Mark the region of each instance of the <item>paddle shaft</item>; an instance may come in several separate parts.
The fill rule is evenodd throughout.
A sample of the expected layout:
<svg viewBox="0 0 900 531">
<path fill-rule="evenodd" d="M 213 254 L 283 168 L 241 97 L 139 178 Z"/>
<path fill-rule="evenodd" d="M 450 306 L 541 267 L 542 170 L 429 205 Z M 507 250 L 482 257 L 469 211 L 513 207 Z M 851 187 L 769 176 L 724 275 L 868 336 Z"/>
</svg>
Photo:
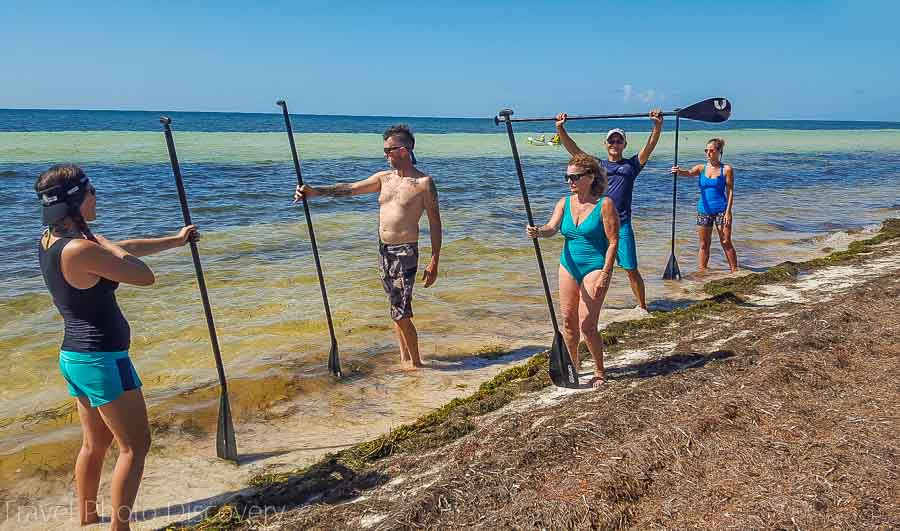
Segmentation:
<svg viewBox="0 0 900 531">
<path fill-rule="evenodd" d="M 609 119 L 630 118 L 639 118 L 648 117 L 649 113 L 643 113 L 616 114 L 604 115 L 567 116 L 567 121 L 582 120 Z M 504 121 L 511 122 L 530 122 L 557 121 L 556 117 L 521 118 L 516 118 L 506 117 Z M 669 112 L 664 112 L 662 116 L 678 116 L 679 109 Z M 495 118 L 495 121 L 501 121 Z"/>
<path fill-rule="evenodd" d="M 309 207 L 305 197 L 302 197 L 302 202 L 312 249 L 319 282 L 320 289 L 326 313 L 326 318 L 333 347 L 336 347 L 337 342 L 330 309 L 323 272 L 321 265 Z M 298 185 L 303 186 L 303 181 L 299 158 L 295 143 L 291 122 L 286 102 L 280 100 L 277 104 L 282 107 L 283 115 L 287 132 L 297 179 Z M 340 375 L 340 368 L 339 367 L 330 367 L 336 374 Z"/>
<path fill-rule="evenodd" d="M 678 177 L 677 173 L 673 173 L 672 209 L 671 238 L 671 253 L 674 257 L 675 249 L 675 234 L 676 214 L 677 192 L 677 181 Z M 678 152 L 679 130 L 679 117 L 676 115 L 675 134 L 675 144 L 674 165 L 678 166 Z"/>
<path fill-rule="evenodd" d="M 223 393 L 227 393 L 227 384 L 217 336 L 198 250 L 196 242 L 192 240 L 189 243 L 207 323 L 218 374 L 219 382 Z M 191 225 L 192 223 L 181 172 L 178 161 L 170 124 L 164 122 L 164 131 L 169 155 L 176 183 L 185 225 Z"/>
<path fill-rule="evenodd" d="M 521 163 L 510 118 L 506 116 L 506 125 L 521 191 L 529 225 L 535 226 Z M 550 315 L 555 334 L 559 334 L 559 329 L 551 295 L 541 251 L 537 238 L 533 238 L 533 242 Z"/>
</svg>

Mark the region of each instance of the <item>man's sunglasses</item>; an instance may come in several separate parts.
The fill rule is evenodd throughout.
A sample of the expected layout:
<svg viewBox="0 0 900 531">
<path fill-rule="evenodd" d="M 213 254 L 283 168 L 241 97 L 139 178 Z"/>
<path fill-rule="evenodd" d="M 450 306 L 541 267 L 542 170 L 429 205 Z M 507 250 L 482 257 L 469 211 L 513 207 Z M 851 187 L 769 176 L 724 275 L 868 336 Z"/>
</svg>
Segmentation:
<svg viewBox="0 0 900 531">
<path fill-rule="evenodd" d="M 387 147 L 383 149 L 385 155 L 387 155 L 397 149 L 403 148 L 406 146 L 396 146 L 392 147 Z"/>
<path fill-rule="evenodd" d="M 580 180 L 584 176 L 592 174 L 593 173 L 590 171 L 574 174 L 565 174 L 565 181 L 574 183 Z"/>
</svg>

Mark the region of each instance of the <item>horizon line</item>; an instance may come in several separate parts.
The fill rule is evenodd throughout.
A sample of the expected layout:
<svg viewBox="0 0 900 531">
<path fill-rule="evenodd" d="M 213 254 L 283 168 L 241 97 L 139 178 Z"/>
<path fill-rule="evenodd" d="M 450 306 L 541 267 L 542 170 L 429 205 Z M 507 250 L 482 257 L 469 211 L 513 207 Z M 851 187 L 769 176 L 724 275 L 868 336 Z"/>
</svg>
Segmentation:
<svg viewBox="0 0 900 531">
<path fill-rule="evenodd" d="M 164 110 L 144 109 L 88 109 L 66 108 L 33 108 L 27 107 L 13 108 L 0 107 L 0 111 L 21 111 L 96 112 L 150 113 L 159 113 L 163 115 L 170 113 L 221 114 L 236 114 L 259 115 L 282 114 L 276 110 L 269 112 L 233 111 Z M 291 112 L 290 115 L 305 116 L 364 118 L 400 118 L 433 119 L 480 120 L 492 120 L 494 116 L 485 117 L 479 116 L 434 116 L 412 115 L 385 115 L 310 113 L 301 113 Z M 900 121 L 890 120 L 857 120 L 835 119 L 789 118 L 736 118 L 728 121 L 784 121 L 809 122 L 887 123 L 900 125 Z M 640 120 L 644 118 L 621 118 L 620 120 Z"/>
</svg>

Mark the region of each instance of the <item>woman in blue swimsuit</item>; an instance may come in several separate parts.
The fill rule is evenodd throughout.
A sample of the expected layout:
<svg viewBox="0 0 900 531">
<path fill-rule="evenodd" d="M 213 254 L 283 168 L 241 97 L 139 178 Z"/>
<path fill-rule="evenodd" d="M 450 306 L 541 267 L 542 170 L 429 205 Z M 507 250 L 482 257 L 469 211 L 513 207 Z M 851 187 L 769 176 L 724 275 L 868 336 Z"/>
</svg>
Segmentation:
<svg viewBox="0 0 900 531">
<path fill-rule="evenodd" d="M 38 176 L 35 189 L 42 205 L 43 224 L 49 227 L 41 236 L 38 251 L 41 271 L 54 303 L 63 318 L 65 332 L 59 356 L 59 367 L 76 404 L 83 433 L 83 442 L 75 463 L 75 481 L 82 527 L 99 522 L 97 496 L 105 453 L 115 438 L 119 452 L 110 487 L 112 507 L 110 525 L 113 530 L 129 529 L 131 510 L 141 481 L 145 460 L 150 444 L 150 432 L 140 380 L 129 358 L 130 328 L 116 301 L 115 292 L 120 283 L 147 286 L 155 282 L 154 273 L 138 258 L 183 245 L 199 236 L 193 224 L 168 237 L 112 242 L 90 230 L 86 223 L 96 218 L 97 191 L 80 167 L 72 165 L 58 165 Z"/>
<path fill-rule="evenodd" d="M 540 227 L 526 226 L 526 233 L 530 238 L 550 237 L 561 231 L 566 240 L 560 257 L 559 286 L 564 340 L 574 364 L 580 369 L 578 350 L 580 339 L 583 335 L 595 363 L 594 376 L 591 381 L 593 387 L 599 387 L 604 382 L 603 343 L 597 328 L 600 310 L 609 286 L 618 246 L 619 218 L 613 201 L 604 195 L 607 184 L 606 173 L 595 158 L 580 152 L 571 158 L 567 167 L 566 180 L 572 193 L 559 200 L 548 223 Z"/>
<path fill-rule="evenodd" d="M 685 177 L 698 177 L 700 196 L 698 201 L 697 230 L 699 240 L 698 267 L 700 272 L 706 271 L 708 265 L 711 241 L 712 227 L 716 227 L 726 259 L 732 272 L 738 271 L 738 262 L 735 248 L 732 242 L 732 210 L 734 198 L 734 174 L 732 166 L 721 163 L 721 158 L 724 148 L 725 140 L 718 138 L 708 140 L 705 150 L 707 163 L 695 165 L 690 170 L 684 170 L 677 166 L 672 167 L 672 173 Z"/>
</svg>

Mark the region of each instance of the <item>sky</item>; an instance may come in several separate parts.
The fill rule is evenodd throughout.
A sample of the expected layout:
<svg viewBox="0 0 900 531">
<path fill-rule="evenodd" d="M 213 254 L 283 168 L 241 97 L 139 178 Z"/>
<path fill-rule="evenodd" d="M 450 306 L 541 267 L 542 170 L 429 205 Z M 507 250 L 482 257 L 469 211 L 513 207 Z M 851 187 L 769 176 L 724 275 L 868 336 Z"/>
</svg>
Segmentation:
<svg viewBox="0 0 900 531">
<path fill-rule="evenodd" d="M 565 112 L 584 114 L 638 112 L 658 106 L 668 110 L 711 97 L 727 96 L 734 104 L 734 119 L 900 120 L 900 37 L 897 29 L 900 1 L 843 2 L 793 0 L 740 2 L 586 1 L 547 2 L 517 1 L 265 1 L 81 1 L 3 0 L 0 4 L 0 108 L 99 109 L 189 111 L 276 112 L 275 99 L 286 99 L 295 113 L 408 116 L 487 117 L 508 106 L 521 116 Z"/>
</svg>

